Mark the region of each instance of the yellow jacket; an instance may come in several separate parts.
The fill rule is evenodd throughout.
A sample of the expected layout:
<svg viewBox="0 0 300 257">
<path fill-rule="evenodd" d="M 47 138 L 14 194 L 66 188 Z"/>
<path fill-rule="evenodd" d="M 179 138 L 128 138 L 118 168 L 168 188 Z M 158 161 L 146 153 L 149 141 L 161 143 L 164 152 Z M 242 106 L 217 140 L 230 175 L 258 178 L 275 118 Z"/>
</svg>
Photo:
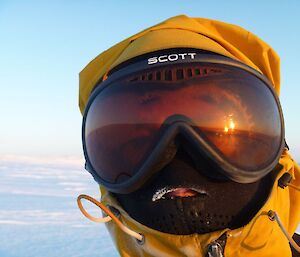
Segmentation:
<svg viewBox="0 0 300 257">
<path fill-rule="evenodd" d="M 101 187 L 101 199 L 104 204 L 112 206 L 119 210 L 122 223 L 134 230 L 145 235 L 145 244 L 140 244 L 133 238 L 127 235 L 112 222 L 108 222 L 107 226 L 121 256 L 133 257 L 138 256 L 205 256 L 209 244 L 226 232 L 227 239 L 224 256 L 229 257 L 248 256 L 246 257 L 275 256 L 286 257 L 291 256 L 291 251 L 287 240 L 277 224 L 269 218 L 268 214 L 270 210 L 277 212 L 289 234 L 293 235 L 300 219 L 300 192 L 290 187 L 278 188 L 278 180 L 286 172 L 291 173 L 293 185 L 300 186 L 300 168 L 285 151 L 280 160 L 283 167 L 275 179 L 271 194 L 265 204 L 252 220 L 246 226 L 233 230 L 227 229 L 205 234 L 175 235 L 159 232 L 144 226 L 131 218 L 122 208 L 109 192 Z M 198 18 L 190 18 L 186 16 L 176 16 L 126 39 L 102 53 L 89 63 L 80 73 L 80 83 L 79 104 L 82 114 L 92 90 L 101 80 L 105 78 L 109 70 L 121 63 L 129 59 L 142 54 L 162 49 L 181 47 L 203 49 L 218 53 L 241 61 L 262 73 L 271 81 L 278 95 L 280 88 L 280 61 L 278 56 L 272 48 L 256 36 L 249 32 L 237 26 L 213 20 Z"/>
</svg>

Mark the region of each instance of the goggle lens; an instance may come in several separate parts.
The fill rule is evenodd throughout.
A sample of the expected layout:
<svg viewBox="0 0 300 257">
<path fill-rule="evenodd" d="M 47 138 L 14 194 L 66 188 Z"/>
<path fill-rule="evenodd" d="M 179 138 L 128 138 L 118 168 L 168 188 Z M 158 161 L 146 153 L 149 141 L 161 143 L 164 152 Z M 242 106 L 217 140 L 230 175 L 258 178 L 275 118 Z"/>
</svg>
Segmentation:
<svg viewBox="0 0 300 257">
<path fill-rule="evenodd" d="M 206 65 L 192 64 L 181 64 L 171 68 L 156 69 L 135 73 L 114 82 L 97 94 L 89 107 L 84 126 L 85 148 L 89 161 L 93 168 L 102 179 L 111 183 L 121 182 L 133 176 L 160 138 L 162 126 L 168 127 L 166 122 L 170 116 L 177 115 L 187 117 L 192 121 L 191 125 L 200 137 L 204 139 L 221 157 L 232 165 L 249 172 L 265 168 L 277 157 L 282 141 L 281 115 L 278 105 L 270 88 L 261 80 L 247 71 L 233 67 L 216 64 Z"/>
</svg>

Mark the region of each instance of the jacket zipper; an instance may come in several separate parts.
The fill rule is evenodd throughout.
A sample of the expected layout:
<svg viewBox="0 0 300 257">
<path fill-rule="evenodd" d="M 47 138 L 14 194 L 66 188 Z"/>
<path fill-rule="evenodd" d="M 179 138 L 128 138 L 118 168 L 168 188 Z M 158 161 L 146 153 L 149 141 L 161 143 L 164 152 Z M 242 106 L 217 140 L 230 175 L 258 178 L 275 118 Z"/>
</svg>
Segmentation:
<svg viewBox="0 0 300 257">
<path fill-rule="evenodd" d="M 207 252 L 206 257 L 224 257 L 224 251 L 226 243 L 227 237 L 226 233 L 224 233 L 217 239 L 209 244 L 207 248 Z"/>
</svg>

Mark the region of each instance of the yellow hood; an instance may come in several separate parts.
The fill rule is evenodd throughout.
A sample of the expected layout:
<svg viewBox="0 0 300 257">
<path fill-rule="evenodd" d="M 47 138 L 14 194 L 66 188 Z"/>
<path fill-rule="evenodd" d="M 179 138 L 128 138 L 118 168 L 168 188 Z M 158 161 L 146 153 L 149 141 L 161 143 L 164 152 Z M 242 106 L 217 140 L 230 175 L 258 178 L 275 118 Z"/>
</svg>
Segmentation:
<svg viewBox="0 0 300 257">
<path fill-rule="evenodd" d="M 294 189 L 287 187 L 283 189 L 278 187 L 277 182 L 283 173 L 288 172 L 293 176 L 293 184 L 300 186 L 300 172 L 299 168 L 286 152 L 280 160 L 283 168 L 276 179 L 271 193 L 267 201 L 250 223 L 243 227 L 232 231 L 228 229 L 201 235 L 197 234 L 187 235 L 174 235 L 158 232 L 142 225 L 134 220 L 125 212 L 114 198 L 105 189 L 101 188 L 102 201 L 118 209 L 121 213 L 121 221 L 130 228 L 145 235 L 145 243 L 142 245 L 119 229 L 113 222 L 109 222 L 107 226 L 121 256 L 131 257 L 152 256 L 204 256 L 208 244 L 221 236 L 225 231 L 228 237 L 225 249 L 225 257 L 245 256 L 249 257 L 272 256 L 291 256 L 290 248 L 288 242 L 276 223 L 271 221 L 267 215 L 269 210 L 277 211 L 290 235 L 296 230 L 300 216 L 300 193 Z M 112 68 L 121 63 L 136 56 L 158 50 L 179 47 L 196 48 L 210 51 L 224 55 L 243 62 L 264 74 L 272 83 L 278 95 L 280 88 L 280 61 L 278 56 L 272 48 L 253 34 L 237 26 L 217 21 L 200 18 L 192 18 L 185 16 L 177 16 L 160 23 L 124 40 L 96 57 L 81 71 L 80 76 L 79 104 L 82 114 L 92 90 Z"/>
<path fill-rule="evenodd" d="M 158 50 L 180 47 L 193 48 L 206 50 L 221 54 L 241 61 L 264 74 L 273 84 L 277 93 L 279 94 L 280 86 L 280 61 L 278 56 L 272 48 L 252 33 L 240 27 L 218 21 L 201 18 L 191 18 L 183 15 L 174 17 L 134 35 L 113 46 L 99 55 L 93 60 L 80 72 L 79 105 L 81 112 L 83 113 L 87 102 L 91 92 L 98 82 L 102 80 L 103 76 L 109 72 L 112 68 L 121 63 L 136 56 Z"/>
<path fill-rule="evenodd" d="M 112 206 L 120 211 L 122 223 L 131 229 L 146 236 L 144 244 L 139 244 L 136 239 L 127 235 L 112 222 L 107 223 L 107 227 L 116 246 L 121 256 L 128 257 L 178 257 L 189 256 L 187 257 L 205 256 L 208 245 L 218 238 L 226 231 L 227 239 L 224 254 L 225 257 L 288 257 L 292 256 L 288 240 L 287 240 L 276 222 L 270 220 L 268 214 L 269 210 L 276 211 L 288 232 L 292 236 L 296 230 L 300 217 L 300 193 L 294 189 L 287 187 L 283 189 L 278 186 L 278 180 L 285 172 L 289 172 L 293 176 L 293 185 L 300 186 L 300 167 L 293 161 L 286 151 L 280 160 L 280 162 L 283 167 L 277 176 L 271 193 L 266 203 L 249 223 L 245 226 L 241 228 L 233 230 L 226 229 L 201 235 L 197 234 L 187 235 L 174 235 L 160 232 L 147 227 L 132 219 L 123 209 L 111 194 L 101 187 L 101 200 L 103 204 Z"/>
</svg>

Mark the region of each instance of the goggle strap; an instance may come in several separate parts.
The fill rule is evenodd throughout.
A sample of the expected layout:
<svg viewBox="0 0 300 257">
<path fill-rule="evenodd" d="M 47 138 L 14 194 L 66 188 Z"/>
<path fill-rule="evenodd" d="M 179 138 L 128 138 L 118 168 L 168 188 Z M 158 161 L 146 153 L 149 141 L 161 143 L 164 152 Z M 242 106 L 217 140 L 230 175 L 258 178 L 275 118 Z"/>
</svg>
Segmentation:
<svg viewBox="0 0 300 257">
<path fill-rule="evenodd" d="M 284 139 L 285 146 L 287 149 L 288 151 L 289 149 L 289 147 L 286 141 L 286 139 Z"/>
</svg>

